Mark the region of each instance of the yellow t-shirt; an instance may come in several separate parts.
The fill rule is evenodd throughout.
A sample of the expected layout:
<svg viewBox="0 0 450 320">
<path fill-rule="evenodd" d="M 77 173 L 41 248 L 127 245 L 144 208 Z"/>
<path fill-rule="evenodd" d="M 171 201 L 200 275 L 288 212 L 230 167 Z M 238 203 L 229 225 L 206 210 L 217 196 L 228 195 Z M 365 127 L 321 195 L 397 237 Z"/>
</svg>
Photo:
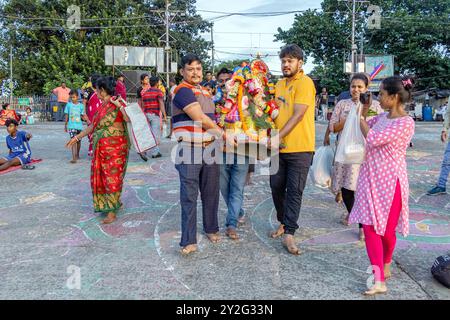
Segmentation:
<svg viewBox="0 0 450 320">
<path fill-rule="evenodd" d="M 308 107 L 302 120 L 297 125 L 282 141 L 286 148 L 280 150 L 281 153 L 310 152 L 315 152 L 315 125 L 314 121 L 315 111 L 315 102 L 316 90 L 313 81 L 301 70 L 287 86 L 286 79 L 281 79 L 277 84 L 275 90 L 276 102 L 280 108 L 279 115 L 275 120 L 276 127 L 281 130 L 294 113 L 294 104 L 298 104 L 307 105 Z"/>
<path fill-rule="evenodd" d="M 164 86 L 161 84 L 159 84 L 158 87 L 158 89 L 162 91 L 164 95 L 166 94 L 166 90 Z"/>
</svg>

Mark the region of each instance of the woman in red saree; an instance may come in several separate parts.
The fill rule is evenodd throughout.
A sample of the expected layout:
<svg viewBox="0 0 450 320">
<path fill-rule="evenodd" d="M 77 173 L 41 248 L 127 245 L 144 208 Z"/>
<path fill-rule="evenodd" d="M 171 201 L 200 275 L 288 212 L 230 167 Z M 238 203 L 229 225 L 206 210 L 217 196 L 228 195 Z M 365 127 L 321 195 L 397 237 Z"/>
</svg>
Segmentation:
<svg viewBox="0 0 450 320">
<path fill-rule="evenodd" d="M 123 103 L 112 98 L 115 90 L 115 80 L 111 77 L 105 77 L 99 79 L 97 83 L 97 93 L 103 102 L 94 117 L 91 125 L 86 129 L 69 141 L 66 146 L 70 147 L 79 141 L 84 137 L 92 133 L 93 145 L 93 155 L 91 169 L 91 185 L 93 196 L 94 212 L 106 213 L 107 217 L 102 222 L 106 224 L 111 223 L 116 220 L 116 214 L 122 205 L 120 198 L 121 196 L 128 158 L 130 143 L 129 145 L 128 134 L 126 128 L 126 124 L 129 120 L 124 110 Z"/>
<path fill-rule="evenodd" d="M 11 119 L 13 119 L 19 122 L 20 118 L 19 117 L 16 113 L 15 110 L 13 110 L 9 108 L 10 104 L 8 103 L 6 103 L 2 105 L 2 109 L 0 112 L 0 126 L 4 126 L 6 122 L 6 120 Z"/>
</svg>

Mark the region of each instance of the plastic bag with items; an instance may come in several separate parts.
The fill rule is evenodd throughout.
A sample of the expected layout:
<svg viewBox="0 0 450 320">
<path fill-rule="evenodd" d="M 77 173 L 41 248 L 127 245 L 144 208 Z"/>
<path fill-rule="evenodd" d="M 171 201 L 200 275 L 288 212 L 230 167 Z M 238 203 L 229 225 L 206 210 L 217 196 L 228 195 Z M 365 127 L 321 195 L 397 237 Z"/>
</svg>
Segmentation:
<svg viewBox="0 0 450 320">
<path fill-rule="evenodd" d="M 364 161 L 365 153 L 365 139 L 363 135 L 360 126 L 360 122 L 361 112 L 360 103 L 358 105 L 352 108 L 347 118 L 342 132 L 339 138 L 338 146 L 337 147 L 335 161 L 340 163 L 347 164 L 360 164 Z"/>
<path fill-rule="evenodd" d="M 310 176 L 312 181 L 314 185 L 320 188 L 328 188 L 331 186 L 332 172 L 333 161 L 334 155 L 333 148 L 330 146 L 323 146 L 318 149 L 315 154 L 312 166 L 310 172 Z"/>
</svg>

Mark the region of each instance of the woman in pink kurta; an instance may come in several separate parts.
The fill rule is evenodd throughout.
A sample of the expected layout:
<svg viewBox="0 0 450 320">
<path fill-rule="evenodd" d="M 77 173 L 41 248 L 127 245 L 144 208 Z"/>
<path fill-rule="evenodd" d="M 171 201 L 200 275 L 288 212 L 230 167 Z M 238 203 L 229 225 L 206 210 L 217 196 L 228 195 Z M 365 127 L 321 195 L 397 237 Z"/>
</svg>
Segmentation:
<svg viewBox="0 0 450 320">
<path fill-rule="evenodd" d="M 333 166 L 332 180 L 331 187 L 331 191 L 336 195 L 340 195 L 348 212 L 342 220 L 343 224 L 348 225 L 349 216 L 354 204 L 354 191 L 355 191 L 360 168 L 360 164 L 346 164 L 335 162 Z M 326 134 L 333 133 L 338 133 L 337 144 L 339 143 L 339 139 L 345 125 L 346 120 L 352 108 L 357 108 L 359 104 L 361 94 L 368 92 L 369 80 L 365 74 L 357 73 L 352 77 L 350 85 L 350 91 L 352 98 L 339 101 L 333 111 L 329 124 L 329 129 Z M 367 118 L 370 119 L 384 112 L 378 101 L 371 99 L 368 102 L 369 109 Z M 359 235 L 360 240 L 364 242 L 364 236 L 362 224 L 360 224 Z M 335 197 L 339 203 L 339 196 Z M 330 139 L 326 137 L 325 141 Z"/>
<path fill-rule="evenodd" d="M 404 111 L 404 105 L 411 97 L 412 80 L 405 81 L 398 77 L 392 77 L 384 80 L 381 86 L 380 95 L 381 106 L 389 113 L 384 113 L 366 122 L 363 116 L 361 120 L 361 129 L 366 139 L 366 152 L 365 161 L 361 166 L 355 196 L 355 203 L 349 219 L 349 223 L 362 223 L 366 240 L 366 249 L 375 273 L 375 286 L 364 293 L 369 295 L 386 292 L 385 277 L 390 277 L 390 266 L 396 242 L 395 230 L 407 237 L 409 230 L 409 208 L 408 204 L 409 192 L 406 159 L 406 150 L 414 133 L 414 120 Z M 367 110 L 363 110 L 363 115 L 367 115 Z"/>
</svg>

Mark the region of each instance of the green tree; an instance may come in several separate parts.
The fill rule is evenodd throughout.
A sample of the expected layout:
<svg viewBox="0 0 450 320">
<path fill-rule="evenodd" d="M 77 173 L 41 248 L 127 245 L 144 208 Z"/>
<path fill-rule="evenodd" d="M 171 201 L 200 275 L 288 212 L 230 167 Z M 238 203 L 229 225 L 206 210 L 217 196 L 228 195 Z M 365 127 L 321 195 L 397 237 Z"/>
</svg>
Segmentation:
<svg viewBox="0 0 450 320">
<path fill-rule="evenodd" d="M 77 86 L 93 73 L 112 74 L 112 68 L 104 63 L 104 45 L 157 46 L 165 46 L 159 39 L 165 31 L 164 22 L 164 14 L 159 14 L 154 10 L 165 9 L 165 1 L 160 0 L 151 2 L 142 0 L 91 1 L 83 0 L 5 0 L 0 8 L 0 44 L 0 59 L 6 61 L 9 54 L 9 45 L 13 46 L 14 64 L 14 77 L 19 81 L 19 87 L 14 94 L 47 94 L 54 84 L 63 81 Z M 185 16 L 174 20 L 171 26 L 172 49 L 180 54 L 187 52 L 194 52 L 205 58 L 210 44 L 200 37 L 200 32 L 209 30 L 209 24 L 195 12 L 195 0 L 173 0 L 170 9 L 184 11 Z M 72 31 L 66 27 L 68 15 L 67 8 L 71 5 L 78 5 L 81 10 L 81 29 Z M 7 63 L 0 63 L 1 74 Z"/>
<path fill-rule="evenodd" d="M 365 39 L 364 44 L 364 54 L 392 54 L 395 58 L 395 73 L 413 75 L 417 78 L 417 88 L 428 88 L 435 87 L 446 88 L 450 87 L 449 71 L 450 67 L 450 40 L 449 25 L 450 9 L 449 0 L 424 1 L 420 0 L 371 0 L 370 4 L 381 6 L 381 30 L 369 30 L 366 23 L 369 15 L 365 11 L 364 6 L 357 16 L 357 31 L 356 38 L 359 48 L 361 38 Z M 297 15 L 293 24 L 289 30 L 278 29 L 276 39 L 288 43 L 296 43 L 303 48 L 306 54 L 313 58 L 316 66 L 311 75 L 320 78 L 320 86 L 327 86 L 332 93 L 348 88 L 348 77 L 343 71 L 343 62 L 349 53 L 351 45 L 351 17 L 346 3 L 335 0 L 323 0 L 322 5 L 322 10 L 309 10 Z"/>
<path fill-rule="evenodd" d="M 232 71 L 235 67 L 240 66 L 243 62 L 247 62 L 248 63 L 250 61 L 243 59 L 236 59 L 234 60 L 222 61 L 219 65 L 215 67 L 215 71 L 217 72 L 221 70 L 222 68 L 226 68 Z"/>
</svg>

